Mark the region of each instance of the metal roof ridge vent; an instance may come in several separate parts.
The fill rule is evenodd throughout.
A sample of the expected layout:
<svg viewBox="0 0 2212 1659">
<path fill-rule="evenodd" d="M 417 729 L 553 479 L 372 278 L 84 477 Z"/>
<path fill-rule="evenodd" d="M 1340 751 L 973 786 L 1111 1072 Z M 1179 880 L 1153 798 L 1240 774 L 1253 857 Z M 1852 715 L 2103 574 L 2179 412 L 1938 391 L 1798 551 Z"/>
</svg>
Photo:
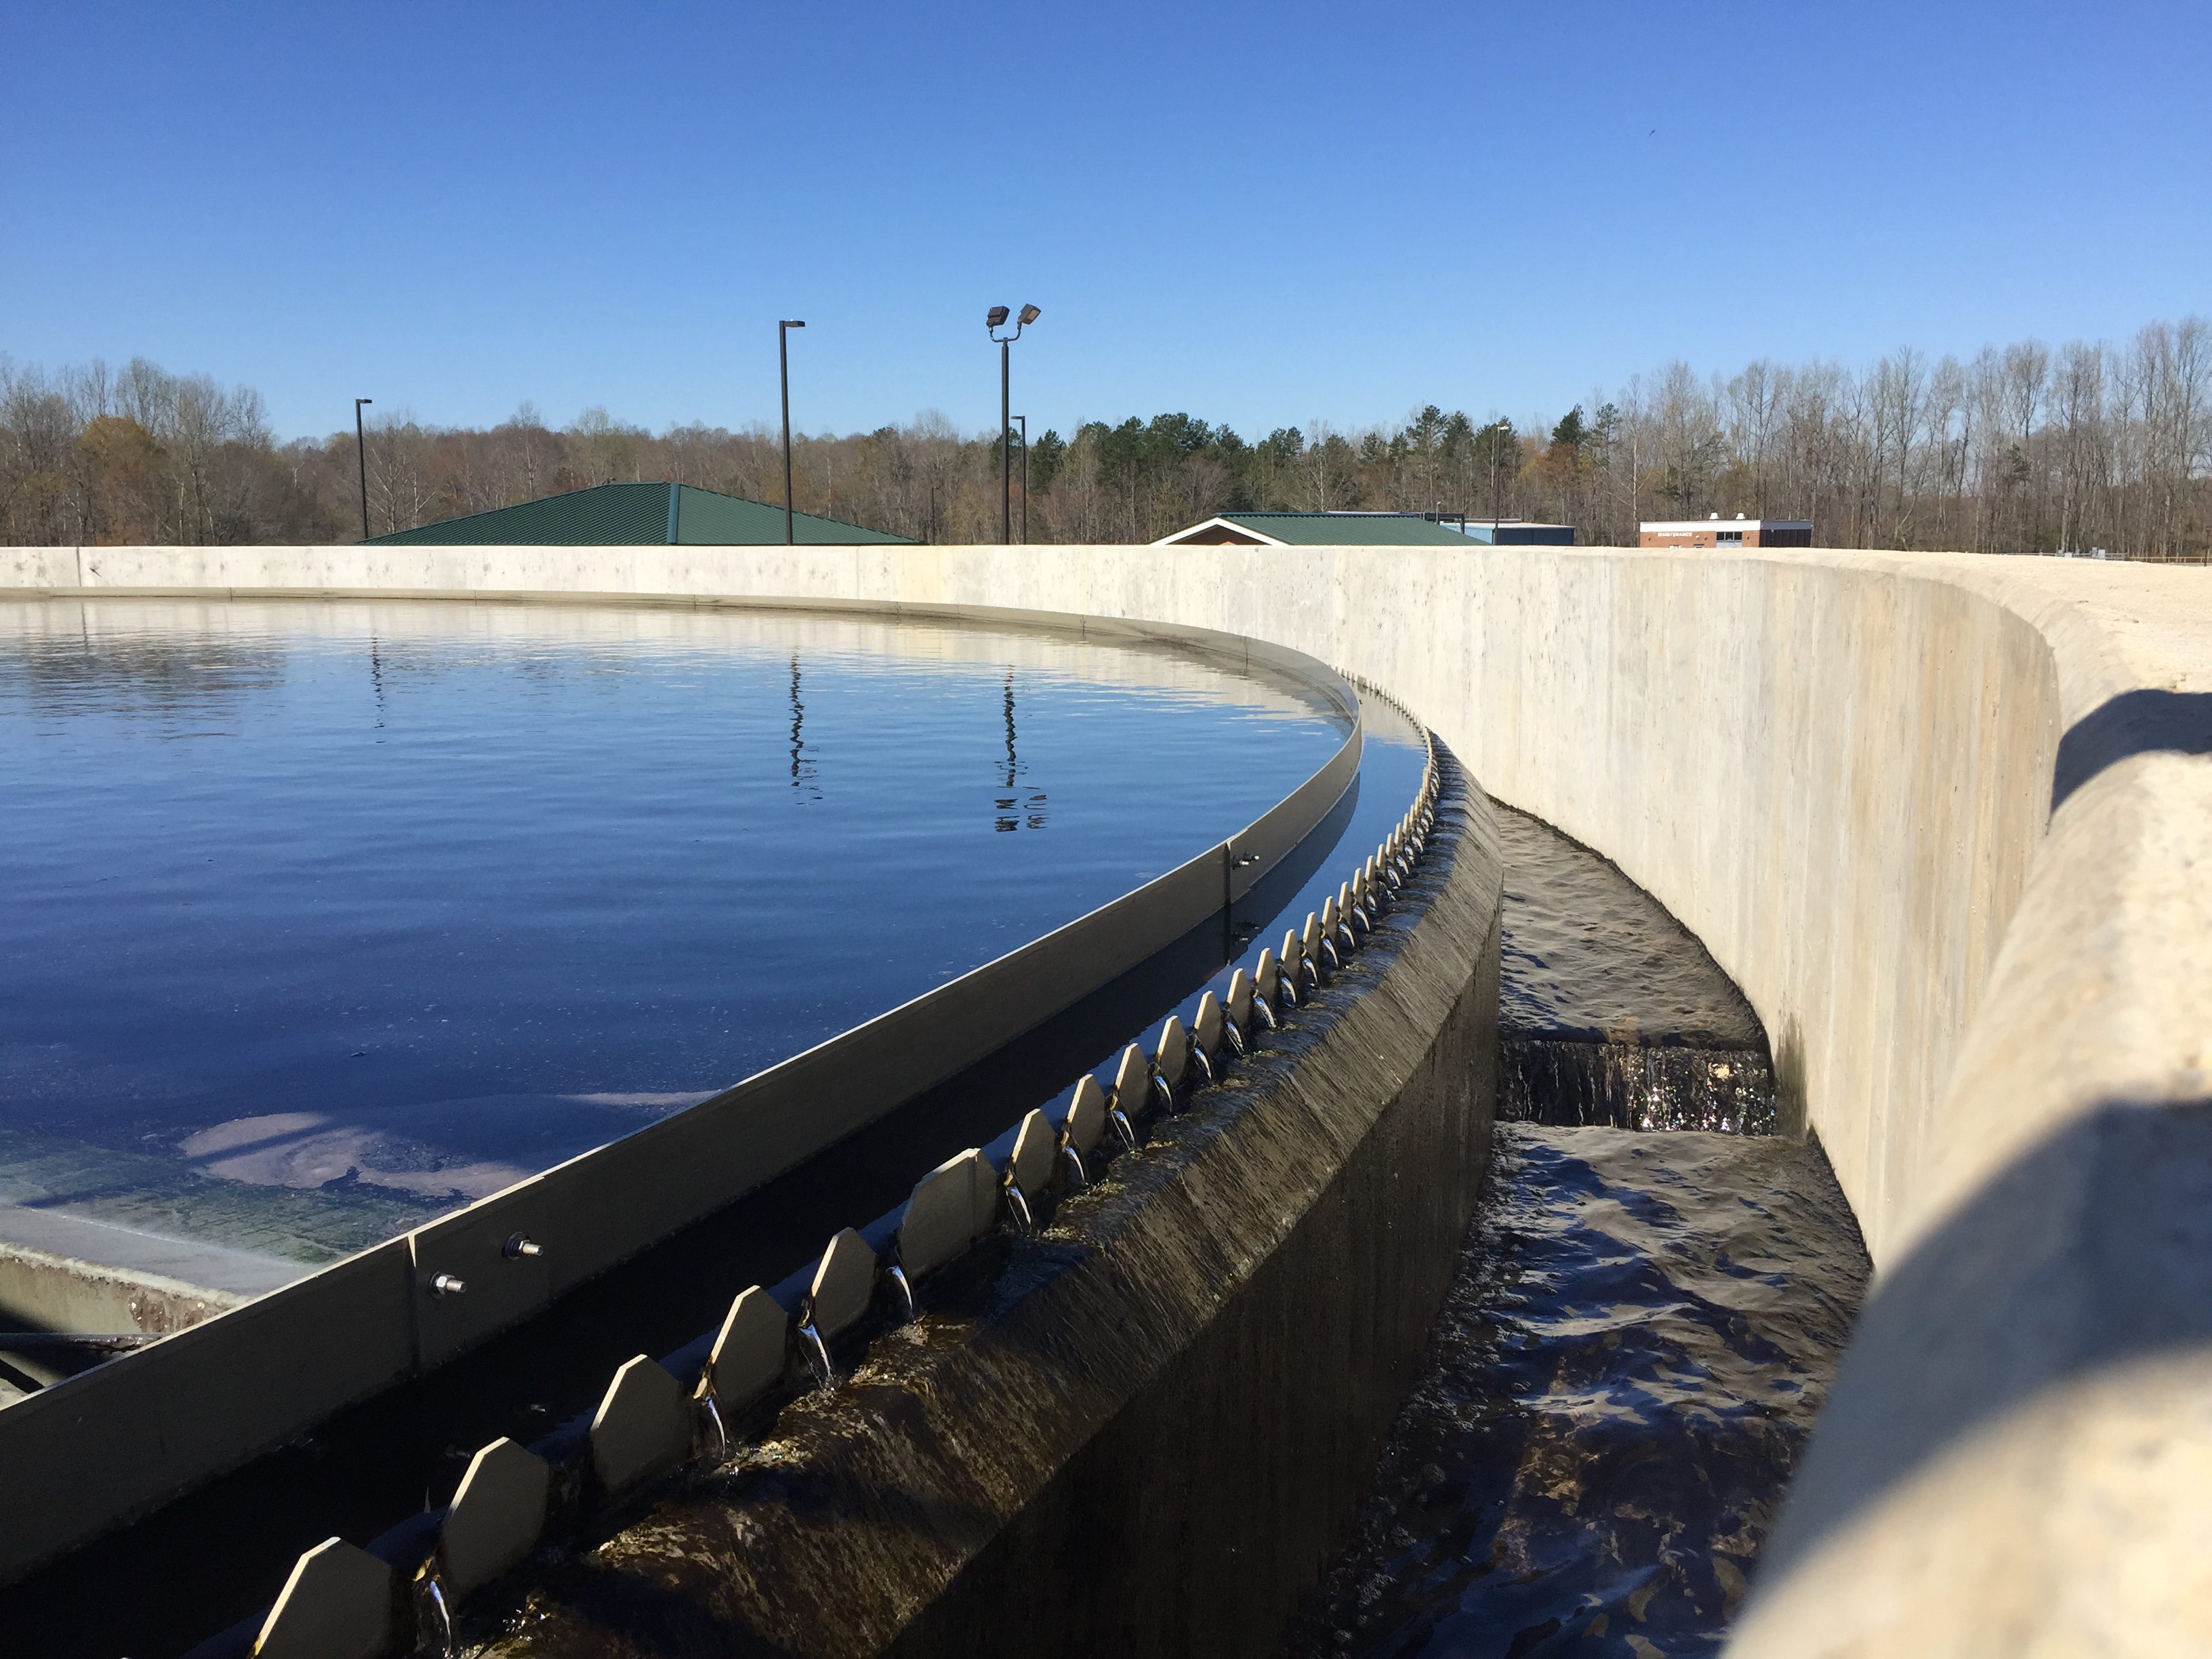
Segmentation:
<svg viewBox="0 0 2212 1659">
<path fill-rule="evenodd" d="M 678 543 L 682 485 L 672 479 L 669 483 L 665 544 L 672 545 Z"/>
</svg>

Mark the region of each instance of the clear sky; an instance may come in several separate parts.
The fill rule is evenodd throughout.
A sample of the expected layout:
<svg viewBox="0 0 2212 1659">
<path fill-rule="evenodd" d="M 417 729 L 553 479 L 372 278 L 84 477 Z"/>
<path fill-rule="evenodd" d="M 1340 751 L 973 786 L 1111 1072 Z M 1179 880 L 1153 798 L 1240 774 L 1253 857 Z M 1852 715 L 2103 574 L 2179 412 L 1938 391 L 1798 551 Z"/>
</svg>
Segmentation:
<svg viewBox="0 0 2212 1659">
<path fill-rule="evenodd" d="M 134 356 L 258 386 L 283 435 L 340 429 L 357 394 L 434 423 L 491 423 L 528 399 L 557 425 L 593 404 L 645 426 L 775 419 L 775 319 L 793 315 L 793 421 L 809 431 L 868 428 L 934 406 L 971 431 L 996 423 L 997 364 L 981 324 L 990 303 L 1040 304 L 1043 319 L 1015 349 L 1015 405 L 1042 426 L 1180 409 L 1256 434 L 1283 423 L 1390 422 L 1427 400 L 1477 415 L 1547 413 L 1678 356 L 1709 371 L 1761 356 L 1865 362 L 1905 343 L 1941 355 L 2018 338 L 2123 337 L 2147 320 L 2212 311 L 2212 6 L 2204 0 L 1859 0 L 1617 3 L 940 4 L 114 4 L 15 0 L 0 52 L 0 354 L 44 365 Z"/>
</svg>

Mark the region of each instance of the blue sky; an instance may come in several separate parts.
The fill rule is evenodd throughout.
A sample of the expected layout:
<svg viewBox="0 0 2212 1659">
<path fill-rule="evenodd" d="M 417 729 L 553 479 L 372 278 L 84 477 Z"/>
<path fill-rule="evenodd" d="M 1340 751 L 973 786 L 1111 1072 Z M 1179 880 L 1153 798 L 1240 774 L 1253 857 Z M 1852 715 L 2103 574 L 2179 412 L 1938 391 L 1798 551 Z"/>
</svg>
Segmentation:
<svg viewBox="0 0 2212 1659">
<path fill-rule="evenodd" d="M 0 354 L 46 365 L 134 356 L 259 387 L 283 434 L 338 430 L 357 394 L 434 423 L 489 423 L 530 399 L 556 425 L 595 403 L 646 426 L 775 418 L 775 319 L 795 315 L 793 421 L 805 430 L 867 428 L 934 406 L 969 430 L 996 422 L 997 366 L 981 324 L 988 304 L 1037 302 L 1044 319 L 1015 350 L 1016 405 L 1042 426 L 1181 409 L 1258 434 L 1281 423 L 1389 422 L 1424 401 L 1523 418 L 1680 357 L 1709 371 L 1760 356 L 1865 362 L 1904 343 L 1941 355 L 2018 338 L 2123 337 L 2145 321 L 2212 310 L 2212 4 L 2174 3 L 1706 3 L 1206 5 L 118 5 L 17 0 L 0 70 Z"/>
</svg>

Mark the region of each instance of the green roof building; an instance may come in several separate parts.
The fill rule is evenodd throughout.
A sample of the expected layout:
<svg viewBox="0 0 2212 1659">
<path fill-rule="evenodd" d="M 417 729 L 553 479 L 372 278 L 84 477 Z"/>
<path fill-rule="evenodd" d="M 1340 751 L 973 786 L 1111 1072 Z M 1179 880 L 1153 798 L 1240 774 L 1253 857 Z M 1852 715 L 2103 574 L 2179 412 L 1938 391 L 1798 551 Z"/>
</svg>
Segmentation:
<svg viewBox="0 0 2212 1659">
<path fill-rule="evenodd" d="M 1238 512 L 1221 514 L 1156 541 L 1152 545 L 1409 545 L 1468 547 L 1468 536 L 1423 514 L 1386 512 Z"/>
<path fill-rule="evenodd" d="M 672 482 L 668 483 L 611 483 L 368 538 L 371 544 L 525 545 L 768 545 L 786 541 L 782 507 Z M 900 544 L 909 539 L 808 514 L 793 514 L 793 539 L 805 544 Z"/>
</svg>

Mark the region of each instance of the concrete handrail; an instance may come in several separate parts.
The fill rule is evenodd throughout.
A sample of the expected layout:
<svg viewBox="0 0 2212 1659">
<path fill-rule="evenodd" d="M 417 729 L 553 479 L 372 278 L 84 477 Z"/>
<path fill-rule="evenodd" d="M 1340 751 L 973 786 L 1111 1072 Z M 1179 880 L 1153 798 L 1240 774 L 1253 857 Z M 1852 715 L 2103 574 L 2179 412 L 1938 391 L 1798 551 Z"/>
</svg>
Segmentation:
<svg viewBox="0 0 2212 1659">
<path fill-rule="evenodd" d="M 149 1346 L 46 1388 L 0 1412 L 0 1462 L 12 1500 L 0 1512 L 0 1583 L 300 1431 L 346 1404 L 434 1368 L 542 1309 L 554 1297 L 720 1208 L 969 1066 L 1172 944 L 1247 891 L 1323 820 L 1357 776 L 1364 738 L 1358 693 L 1330 668 L 1297 652 L 1206 630 L 1019 613 L 1001 607 L 960 613 L 1001 626 L 1143 640 L 1297 681 L 1348 721 L 1347 735 L 1323 765 L 1254 823 L 1169 872 L 1048 933 L 680 1112 Z"/>
<path fill-rule="evenodd" d="M 2176 1649 L 2194 1641 L 2195 1540 L 2212 1525 L 2212 1492 L 2187 1454 L 2212 1411 L 2212 1242 L 2203 1176 L 2212 1154 L 2212 592 L 2201 572 L 2051 560 L 1775 549 L 1690 554 L 1591 549 L 1132 548 L 405 548 L 11 550 L 0 585 L 27 591 L 518 593 L 1024 606 L 1221 629 L 1305 650 L 1392 689 L 1457 752 L 1486 788 L 1604 853 L 1696 932 L 1752 1000 L 1772 1036 L 1784 1099 L 1821 1138 L 1875 1255 L 1879 1276 L 1735 1645 L 1742 1655 Z"/>
</svg>

